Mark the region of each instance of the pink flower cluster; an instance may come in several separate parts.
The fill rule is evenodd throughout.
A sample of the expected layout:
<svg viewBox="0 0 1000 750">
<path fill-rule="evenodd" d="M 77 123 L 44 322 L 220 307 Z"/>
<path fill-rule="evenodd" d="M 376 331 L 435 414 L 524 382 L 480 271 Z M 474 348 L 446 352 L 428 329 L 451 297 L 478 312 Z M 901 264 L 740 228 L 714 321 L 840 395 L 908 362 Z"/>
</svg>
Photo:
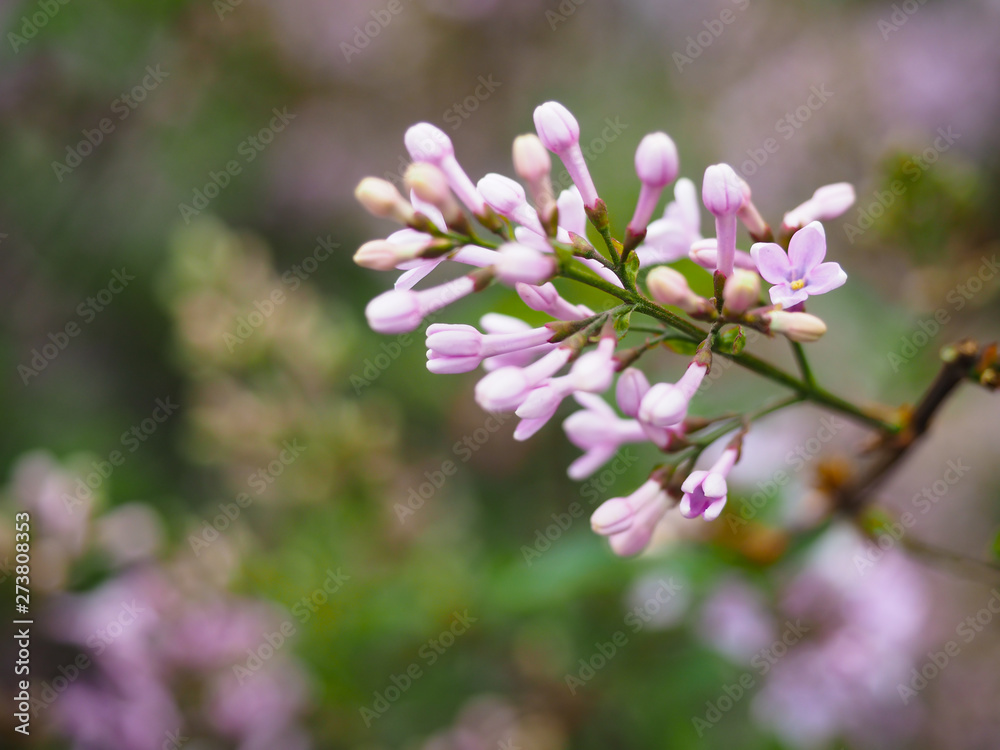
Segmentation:
<svg viewBox="0 0 1000 750">
<path fill-rule="evenodd" d="M 822 320 L 804 311 L 804 301 L 842 285 L 847 277 L 837 263 L 825 262 L 826 240 L 821 221 L 844 213 L 854 200 L 853 187 L 844 183 L 819 188 L 811 199 L 785 214 L 778 241 L 752 202 L 750 186 L 727 164 L 712 165 L 705 171 L 700 198 L 715 220 L 715 238 L 703 238 L 695 184 L 679 175 L 678 149 L 665 132 L 648 134 L 638 145 L 634 161 L 641 188 L 623 243 L 610 239 L 607 207 L 598 194 L 580 145 L 580 125 L 564 105 L 549 101 L 534 110 L 535 134 L 519 135 L 513 146 L 514 171 L 521 181 L 491 173 L 474 183 L 457 160 L 451 139 L 435 126 L 423 122 L 408 129 L 404 140 L 413 162 L 404 177 L 408 198 L 388 181 L 366 177 L 355 194 L 370 213 L 405 224 L 406 228 L 362 246 L 354 257 L 357 264 L 379 270 L 401 270 L 394 288 L 370 301 L 365 312 L 372 329 L 389 335 L 414 331 L 452 302 L 497 283 L 512 287 L 526 306 L 553 319 L 536 328 L 517 318 L 491 313 L 482 318 L 481 327 L 433 322 L 427 329 L 428 369 L 435 373 L 463 373 L 482 367 L 487 372 L 474 389 L 477 403 L 488 412 L 512 412 L 520 418 L 514 437 L 524 441 L 546 425 L 569 397 L 583 407 L 563 422 L 568 439 L 585 453 L 568 467 L 571 478 L 584 479 L 610 460 L 624 443 L 650 442 L 665 453 L 685 456 L 676 465 L 656 471 L 634 494 L 606 501 L 591 517 L 594 530 L 608 537 L 616 554 L 633 555 L 647 547 L 657 523 L 675 503 L 686 518 L 717 519 L 727 500 L 726 478 L 739 457 L 741 432 L 708 470 L 693 470 L 703 448 L 693 435 L 705 425 L 688 417 L 689 406 L 710 368 L 715 337 L 726 323 L 751 327 L 768 334 L 781 333 L 794 342 L 813 342 L 827 330 Z M 678 381 L 652 384 L 632 363 L 653 344 L 631 349 L 621 347 L 629 326 L 627 315 L 639 305 L 654 305 L 666 316 L 686 315 L 714 326 Z M 598 313 L 564 298 L 551 279 L 564 276 L 602 289 L 625 303 L 619 309 Z M 706 298 L 693 292 L 685 275 L 668 265 L 685 258 L 714 273 L 715 298 Z M 450 280 L 416 291 L 416 285 L 440 267 L 457 265 L 474 269 Z M 551 181 L 552 153 L 561 159 L 575 186 L 556 195 Z M 588 220 L 606 241 L 607 255 L 599 253 L 587 239 Z M 663 193 L 676 180 L 673 198 L 660 219 L 652 220 Z M 736 248 L 740 222 L 754 242 L 749 252 Z M 602 397 L 616 382 L 617 413 Z M 770 304 L 761 303 L 761 279 L 770 283 Z M 635 285 L 643 272 L 647 295 Z M 496 236 L 483 239 L 483 227 Z"/>
</svg>

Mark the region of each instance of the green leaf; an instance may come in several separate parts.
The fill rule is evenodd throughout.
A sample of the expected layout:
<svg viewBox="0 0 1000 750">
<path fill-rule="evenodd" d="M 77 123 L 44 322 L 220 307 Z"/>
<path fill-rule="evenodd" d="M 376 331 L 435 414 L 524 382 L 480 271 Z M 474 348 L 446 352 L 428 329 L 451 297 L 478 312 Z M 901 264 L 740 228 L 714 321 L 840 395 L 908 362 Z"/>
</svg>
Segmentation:
<svg viewBox="0 0 1000 750">
<path fill-rule="evenodd" d="M 624 270 L 627 278 L 634 288 L 639 270 L 640 264 L 640 260 L 636 252 L 634 250 L 626 261 Z"/>
<path fill-rule="evenodd" d="M 630 307 L 614 314 L 613 319 L 614 328 L 617 335 L 622 336 L 629 331 L 631 314 L 634 309 Z"/>
</svg>

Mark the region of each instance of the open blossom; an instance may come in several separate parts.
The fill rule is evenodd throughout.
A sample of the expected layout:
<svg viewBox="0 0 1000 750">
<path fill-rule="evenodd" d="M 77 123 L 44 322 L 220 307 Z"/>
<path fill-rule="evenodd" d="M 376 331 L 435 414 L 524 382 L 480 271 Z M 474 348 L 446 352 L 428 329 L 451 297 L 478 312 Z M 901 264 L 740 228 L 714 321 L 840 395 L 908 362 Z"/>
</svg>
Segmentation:
<svg viewBox="0 0 1000 750">
<path fill-rule="evenodd" d="M 580 480 L 589 476 L 611 459 L 622 445 L 630 443 L 642 443 L 648 440 L 642 425 L 635 419 L 628 420 L 618 417 L 613 408 L 599 396 L 583 392 L 576 392 L 573 397 L 584 409 L 573 413 L 564 421 L 563 426 L 569 441 L 586 452 L 570 464 L 567 473 L 571 479 Z"/>
<path fill-rule="evenodd" d="M 701 516 L 710 521 L 718 517 L 725 505 L 727 498 L 727 487 L 726 478 L 736 462 L 740 450 L 730 446 L 708 471 L 700 470 L 691 472 L 682 485 L 683 496 L 680 505 L 681 514 L 688 518 L 694 518 Z"/>
<path fill-rule="evenodd" d="M 658 479 L 651 478 L 630 495 L 611 499 L 604 502 L 591 516 L 591 526 L 596 533 L 609 537 L 611 548 L 619 556 L 629 556 L 638 554 L 648 546 L 656 526 L 669 508 L 670 498 Z"/>
<path fill-rule="evenodd" d="M 792 235 L 787 255 L 776 243 L 757 243 L 751 249 L 751 254 L 762 277 L 773 285 L 769 291 L 772 303 L 787 308 L 803 302 L 810 296 L 826 293 L 846 283 L 847 276 L 837 262 L 823 262 L 826 254 L 826 237 L 822 224 L 814 221 Z"/>
</svg>

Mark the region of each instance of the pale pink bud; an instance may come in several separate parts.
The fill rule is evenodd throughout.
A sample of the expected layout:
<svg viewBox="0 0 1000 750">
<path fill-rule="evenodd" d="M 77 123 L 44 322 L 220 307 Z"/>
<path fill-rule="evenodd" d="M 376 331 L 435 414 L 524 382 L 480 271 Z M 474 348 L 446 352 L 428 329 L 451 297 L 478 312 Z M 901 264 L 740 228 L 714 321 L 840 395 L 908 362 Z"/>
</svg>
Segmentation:
<svg viewBox="0 0 1000 750">
<path fill-rule="evenodd" d="M 624 414 L 633 418 L 638 416 L 641 401 L 650 388 L 649 381 L 641 370 L 633 367 L 629 367 L 623 371 L 619 377 L 616 389 L 616 399 L 619 407 Z"/>
<path fill-rule="evenodd" d="M 595 532 L 608 537 L 613 551 L 620 556 L 629 556 L 637 554 L 647 547 L 657 524 L 666 512 L 668 507 L 668 495 L 657 480 L 649 479 L 629 496 L 611 499 L 602 504 L 591 517 L 591 525 Z"/>
<path fill-rule="evenodd" d="M 522 301 L 531 309 L 545 313 L 555 318 L 563 320 L 575 320 L 590 317 L 594 313 L 584 305 L 572 305 L 559 295 L 553 284 L 532 285 L 523 283 L 516 283 L 515 288 Z"/>
<path fill-rule="evenodd" d="M 376 217 L 391 219 L 407 225 L 412 222 L 416 214 L 410 203 L 406 201 L 395 186 L 390 182 L 381 178 L 365 177 L 358 185 L 355 191 L 355 197 L 361 203 L 363 207 Z"/>
<path fill-rule="evenodd" d="M 708 167 L 705 172 L 702 193 L 703 202 L 708 210 L 717 217 L 728 216 L 735 216 L 745 201 L 744 183 L 734 170 L 728 164 L 720 163 Z"/>
<path fill-rule="evenodd" d="M 560 156 L 579 143 L 580 131 L 578 122 L 565 106 L 557 102 L 550 101 L 536 107 L 533 118 L 539 138 L 545 147 Z"/>
<path fill-rule="evenodd" d="M 567 363 L 572 353 L 568 348 L 562 347 L 550 352 L 536 362 L 524 368 L 512 366 L 503 367 L 488 374 L 477 383 L 475 390 L 475 398 L 478 404 L 487 411 L 500 412 L 515 411 L 524 401 L 533 389 L 544 380 L 552 376 Z"/>
<path fill-rule="evenodd" d="M 486 214 L 486 205 L 468 176 L 455 157 L 453 144 L 448 136 L 436 126 L 424 122 L 412 126 L 407 130 L 404 141 L 412 159 L 418 162 L 426 162 L 437 166 L 444 174 L 452 190 L 462 203 L 477 216 Z"/>
<path fill-rule="evenodd" d="M 549 177 L 551 170 L 551 157 L 539 137 L 533 134 L 527 134 L 516 137 L 513 144 L 513 161 L 516 174 L 530 184 L 535 184 L 544 179 Z"/>
<path fill-rule="evenodd" d="M 421 252 L 431 244 L 425 240 L 419 240 L 402 243 L 394 242 L 387 240 L 373 240 L 362 245 L 356 252 L 353 259 L 357 265 L 374 270 L 386 271 L 395 269 L 399 263 L 419 257 Z"/>
<path fill-rule="evenodd" d="M 433 164 L 416 162 L 410 165 L 407 170 L 404 177 L 404 184 L 421 200 L 433 206 L 439 211 L 446 225 L 451 226 L 461 218 L 462 214 L 443 172 Z"/>
<path fill-rule="evenodd" d="M 738 217 L 747 228 L 748 232 L 755 237 L 766 237 L 770 229 L 767 223 L 763 218 L 752 201 L 752 195 L 750 187 L 741 177 L 740 180 L 744 195 L 744 201 L 742 206 L 737 213 Z"/>
<path fill-rule="evenodd" d="M 706 307 L 707 301 L 692 291 L 684 275 L 669 266 L 657 266 L 650 271 L 646 280 L 647 289 L 655 301 L 661 304 L 675 306 L 687 312 L 694 312 L 703 311 Z"/>
<path fill-rule="evenodd" d="M 688 256 L 692 261 L 704 268 L 711 270 L 716 268 L 718 263 L 717 238 L 706 238 L 692 243 Z M 751 255 L 745 251 L 737 250 L 734 257 L 734 267 L 756 272 L 757 268 Z"/>
<path fill-rule="evenodd" d="M 758 305 L 760 299 L 761 283 L 760 276 L 756 273 L 737 268 L 732 276 L 728 277 L 724 285 L 723 297 L 726 310 L 738 314 Z"/>
<path fill-rule="evenodd" d="M 819 317 L 802 312 L 773 311 L 767 315 L 770 327 L 770 331 L 784 334 L 788 338 L 793 341 L 804 343 L 814 342 L 823 336 L 827 330 L 826 324 Z"/>
<path fill-rule="evenodd" d="M 579 143 L 580 131 L 578 123 L 571 113 L 562 105 L 556 102 L 548 102 L 537 107 L 534 113 L 534 120 L 539 137 L 545 147 L 559 155 L 579 191 L 587 208 L 595 208 L 599 198 L 581 149 Z"/>
<path fill-rule="evenodd" d="M 490 173 L 481 178 L 477 185 L 478 192 L 489 206 L 497 213 L 516 223 L 521 224 L 540 235 L 545 235 L 536 212 L 528 205 L 524 189 L 518 182 L 500 174 Z"/>
<path fill-rule="evenodd" d="M 694 361 L 688 367 L 684 374 L 676 384 L 660 383 L 653 385 L 643 398 L 640 405 L 639 419 L 654 426 L 663 428 L 678 425 L 686 417 L 689 404 L 702 382 L 707 371 L 705 366 Z"/>
<path fill-rule="evenodd" d="M 372 329 L 379 333 L 390 334 L 405 333 L 415 330 L 429 313 L 436 311 L 475 291 L 476 283 L 470 276 L 464 276 L 435 287 L 417 292 L 410 290 L 394 289 L 379 295 L 370 301 L 366 307 L 366 317 Z"/>
<path fill-rule="evenodd" d="M 546 282 L 555 275 L 558 267 L 555 258 L 550 254 L 544 254 L 535 249 L 519 243 L 505 243 L 498 248 L 499 257 L 495 266 L 495 271 L 497 280 L 509 286 L 513 286 L 518 283 L 533 284 L 540 284 Z"/>
<path fill-rule="evenodd" d="M 676 179 L 679 169 L 679 160 L 676 146 L 673 141 L 665 132 L 655 132 L 645 136 L 638 146 L 635 157 L 635 166 L 638 177 L 642 183 L 661 190 Z"/>
</svg>

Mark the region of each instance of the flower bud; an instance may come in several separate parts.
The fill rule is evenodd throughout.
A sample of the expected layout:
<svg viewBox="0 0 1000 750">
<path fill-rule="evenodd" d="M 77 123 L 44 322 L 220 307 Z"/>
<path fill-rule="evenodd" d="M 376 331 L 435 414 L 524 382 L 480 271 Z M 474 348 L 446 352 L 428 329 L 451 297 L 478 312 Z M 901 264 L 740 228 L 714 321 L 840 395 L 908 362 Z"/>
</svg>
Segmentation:
<svg viewBox="0 0 1000 750">
<path fill-rule="evenodd" d="M 761 280 L 757 273 L 736 268 L 733 275 L 726 280 L 723 293 L 725 307 L 728 311 L 738 314 L 758 305 L 761 291 Z"/>
<path fill-rule="evenodd" d="M 417 258 L 430 244 L 426 241 L 415 241 L 403 243 L 397 243 L 386 240 L 374 240 L 363 244 L 356 252 L 352 259 L 357 265 L 374 270 L 386 271 L 393 270 L 399 263 Z"/>
<path fill-rule="evenodd" d="M 703 183 L 702 198 L 707 209 L 717 217 L 736 215 L 743 205 L 745 198 L 742 180 L 728 164 L 721 163 L 709 166 L 706 170 Z"/>
<path fill-rule="evenodd" d="M 616 389 L 616 399 L 619 407 L 626 416 L 635 418 L 638 414 L 642 399 L 650 388 L 649 381 L 641 370 L 630 366 L 620 374 Z"/>
<path fill-rule="evenodd" d="M 529 184 L 533 184 L 549 176 L 551 172 L 551 156 L 539 137 L 533 134 L 526 134 L 517 137 L 513 143 L 513 161 L 516 173 Z"/>
<path fill-rule="evenodd" d="M 512 287 L 519 282 L 527 284 L 542 284 L 554 276 L 557 270 L 557 263 L 554 257 L 522 244 L 518 243 L 506 243 L 498 248 L 499 258 L 495 267 L 496 277 L 500 282 Z"/>
<path fill-rule="evenodd" d="M 446 177 L 442 171 L 431 163 L 414 162 L 408 167 L 404 176 L 404 184 L 421 200 L 440 210 L 445 223 L 450 226 L 462 219 L 462 212 L 453 195 Z"/>
<path fill-rule="evenodd" d="M 579 143 L 580 131 L 578 122 L 565 106 L 555 101 L 550 101 L 538 106 L 535 110 L 533 118 L 539 138 L 545 147 L 560 156 Z"/>
<path fill-rule="evenodd" d="M 816 342 L 827 331 L 827 325 L 818 317 L 804 312 L 773 311 L 767 315 L 771 332 L 782 333 L 791 340 L 802 343 Z"/>
<path fill-rule="evenodd" d="M 430 123 L 422 122 L 409 127 L 404 137 L 404 142 L 413 162 L 423 162 L 438 165 L 448 157 L 454 155 L 454 147 L 449 137 L 440 129 Z"/>
<path fill-rule="evenodd" d="M 367 210 L 376 217 L 392 219 L 404 224 L 409 224 L 414 220 L 416 213 L 410 203 L 405 200 L 398 190 L 392 183 L 380 178 L 366 177 L 358 185 L 355 191 L 355 197 L 363 206 Z"/>
<path fill-rule="evenodd" d="M 679 169 L 679 160 L 676 146 L 673 141 L 665 132 L 655 132 L 645 136 L 638 146 L 635 156 L 635 166 L 638 177 L 642 183 L 651 187 L 661 189 L 672 183 L 676 179 Z"/>
<path fill-rule="evenodd" d="M 685 277 L 679 272 L 668 266 L 657 266 L 651 270 L 646 279 L 647 288 L 655 301 L 661 304 L 675 306 L 687 312 L 699 310 L 703 307 L 704 299 L 697 295 L 691 290 Z"/>
</svg>

